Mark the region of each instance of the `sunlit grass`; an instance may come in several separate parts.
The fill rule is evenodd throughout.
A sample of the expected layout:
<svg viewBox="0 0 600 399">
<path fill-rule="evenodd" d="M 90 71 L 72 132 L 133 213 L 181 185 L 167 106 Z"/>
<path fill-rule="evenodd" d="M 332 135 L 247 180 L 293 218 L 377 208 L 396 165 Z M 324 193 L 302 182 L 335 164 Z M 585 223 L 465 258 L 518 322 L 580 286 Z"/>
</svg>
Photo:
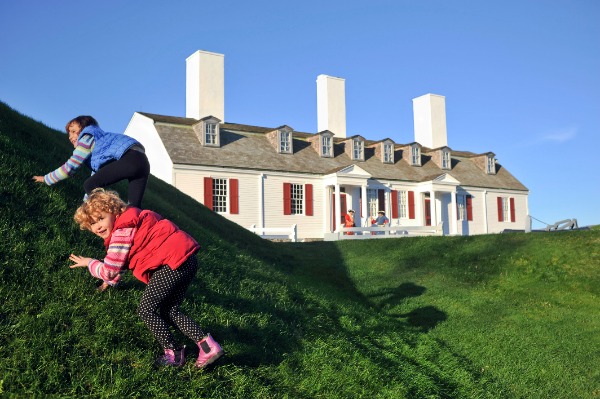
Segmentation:
<svg viewBox="0 0 600 399">
<path fill-rule="evenodd" d="M 102 257 L 102 242 L 73 225 L 72 214 L 82 198 L 82 175 L 51 188 L 31 182 L 30 177 L 53 169 L 66 159 L 71 147 L 65 137 L 0 104 L 0 192 L 2 208 L 0 230 L 0 397 L 12 397 L 389 398 L 600 398 L 599 303 L 600 230 L 530 234 L 509 234 L 468 237 L 432 237 L 325 243 L 268 243 L 210 211 L 155 178 L 150 181 L 144 205 L 173 220 L 202 244 L 197 275 L 183 307 L 220 341 L 227 353 L 221 365 L 208 371 L 195 371 L 192 361 L 198 350 L 188 341 L 189 359 L 184 368 L 157 370 L 151 366 L 160 349 L 135 313 L 144 286 L 127 274 L 121 287 L 96 294 L 94 280 L 83 269 L 71 270 L 67 259 L 70 252 Z"/>
</svg>

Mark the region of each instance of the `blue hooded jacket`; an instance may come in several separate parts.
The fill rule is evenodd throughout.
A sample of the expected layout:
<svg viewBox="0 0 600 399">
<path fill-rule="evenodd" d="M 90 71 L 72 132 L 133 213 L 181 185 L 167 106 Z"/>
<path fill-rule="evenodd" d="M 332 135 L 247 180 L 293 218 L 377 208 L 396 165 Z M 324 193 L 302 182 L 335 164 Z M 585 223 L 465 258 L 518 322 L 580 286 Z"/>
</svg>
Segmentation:
<svg viewBox="0 0 600 399">
<path fill-rule="evenodd" d="M 115 160 L 119 160 L 128 149 L 135 145 L 139 145 L 143 148 L 138 141 L 124 134 L 106 132 L 97 126 L 90 125 L 84 128 L 77 139 L 81 139 L 84 134 L 91 134 L 94 138 L 95 144 L 90 156 L 86 159 L 85 163 L 95 172 L 108 162 Z"/>
</svg>

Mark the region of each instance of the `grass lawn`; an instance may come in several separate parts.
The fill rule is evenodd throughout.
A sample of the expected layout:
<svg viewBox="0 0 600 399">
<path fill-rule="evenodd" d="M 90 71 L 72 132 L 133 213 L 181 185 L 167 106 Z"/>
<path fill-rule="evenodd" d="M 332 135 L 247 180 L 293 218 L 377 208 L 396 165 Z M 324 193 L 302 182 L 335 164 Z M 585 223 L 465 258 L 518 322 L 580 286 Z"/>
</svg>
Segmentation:
<svg viewBox="0 0 600 399">
<path fill-rule="evenodd" d="M 154 369 L 152 364 L 160 349 L 135 313 L 144 287 L 128 273 L 120 287 L 96 294 L 94 279 L 83 269 L 69 270 L 69 253 L 100 257 L 104 254 L 101 241 L 89 233 L 80 231 L 71 218 L 81 199 L 85 172 L 54 187 L 33 184 L 30 176 L 46 173 L 65 161 L 72 148 L 65 137 L 0 103 L 0 299 L 0 397 L 321 398 L 600 398 L 600 302 L 600 230 L 524 234 L 517 233 L 463 237 L 424 237 L 340 242 L 276 243 L 265 241 L 212 212 L 157 179 L 151 178 L 143 205 L 173 220 L 203 245 L 197 278 L 190 288 L 184 309 L 222 344 L 227 354 L 220 365 L 210 370 L 196 371 L 191 360 L 198 352 L 189 341 L 189 360 L 182 369 Z"/>
</svg>

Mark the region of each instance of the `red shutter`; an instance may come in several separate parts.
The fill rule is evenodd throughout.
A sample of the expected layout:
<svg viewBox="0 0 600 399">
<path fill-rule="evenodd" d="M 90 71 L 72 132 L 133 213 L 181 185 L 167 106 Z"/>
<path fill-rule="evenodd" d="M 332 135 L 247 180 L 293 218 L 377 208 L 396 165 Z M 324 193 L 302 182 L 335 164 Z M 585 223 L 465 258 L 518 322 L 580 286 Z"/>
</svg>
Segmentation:
<svg viewBox="0 0 600 399">
<path fill-rule="evenodd" d="M 291 215 L 291 183 L 283 183 L 283 205 L 284 215 Z"/>
<path fill-rule="evenodd" d="M 510 214 L 511 222 L 515 222 L 515 209 L 514 198 L 510 198 Z"/>
<path fill-rule="evenodd" d="M 385 190 L 383 189 L 378 189 L 378 211 L 384 211 L 385 213 Z"/>
<path fill-rule="evenodd" d="M 230 179 L 229 182 L 229 199 L 230 203 L 229 206 L 230 214 L 239 214 L 239 204 L 238 185 L 239 187 L 238 179 Z"/>
<path fill-rule="evenodd" d="M 469 221 L 473 221 L 472 199 L 472 197 L 471 195 L 467 195 L 466 198 L 466 206 L 467 220 Z"/>
<path fill-rule="evenodd" d="M 213 210 L 213 179 L 209 177 L 204 177 L 204 205 L 211 210 Z"/>
<path fill-rule="evenodd" d="M 503 214 L 502 197 L 497 197 L 497 203 L 498 217 L 498 221 L 500 222 L 504 221 L 503 218 Z"/>
<path fill-rule="evenodd" d="M 313 216 L 313 185 L 311 184 L 306 184 L 305 187 L 306 194 L 305 201 L 305 215 L 308 216 Z"/>
<path fill-rule="evenodd" d="M 391 190 L 391 200 L 392 214 L 392 218 L 398 218 L 398 192 L 395 190 Z"/>
<path fill-rule="evenodd" d="M 408 191 L 408 207 L 409 219 L 415 219 L 415 206 L 414 195 L 414 191 Z"/>
</svg>

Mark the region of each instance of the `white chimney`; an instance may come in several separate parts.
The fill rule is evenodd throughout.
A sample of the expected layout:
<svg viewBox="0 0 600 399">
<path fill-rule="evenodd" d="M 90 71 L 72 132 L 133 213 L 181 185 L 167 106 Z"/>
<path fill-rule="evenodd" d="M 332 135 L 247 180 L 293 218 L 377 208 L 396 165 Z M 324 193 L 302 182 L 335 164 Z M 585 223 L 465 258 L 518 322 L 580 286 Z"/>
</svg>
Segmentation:
<svg viewBox="0 0 600 399">
<path fill-rule="evenodd" d="M 198 50 L 186 59 L 186 117 L 190 118 L 199 119 L 208 116 L 213 116 L 220 119 L 221 121 L 225 121 L 224 114 L 224 55 L 205 51 Z"/>
<path fill-rule="evenodd" d="M 445 97 L 440 95 L 432 94 L 427 94 L 413 99 L 414 131 L 415 141 L 423 146 L 431 148 L 435 148 L 447 146 L 446 114 L 445 109 Z"/>
<path fill-rule="evenodd" d="M 337 137 L 346 137 L 346 116 L 345 93 L 345 79 L 325 75 L 319 75 L 317 78 L 317 94 L 318 132 L 329 130 Z"/>
</svg>

